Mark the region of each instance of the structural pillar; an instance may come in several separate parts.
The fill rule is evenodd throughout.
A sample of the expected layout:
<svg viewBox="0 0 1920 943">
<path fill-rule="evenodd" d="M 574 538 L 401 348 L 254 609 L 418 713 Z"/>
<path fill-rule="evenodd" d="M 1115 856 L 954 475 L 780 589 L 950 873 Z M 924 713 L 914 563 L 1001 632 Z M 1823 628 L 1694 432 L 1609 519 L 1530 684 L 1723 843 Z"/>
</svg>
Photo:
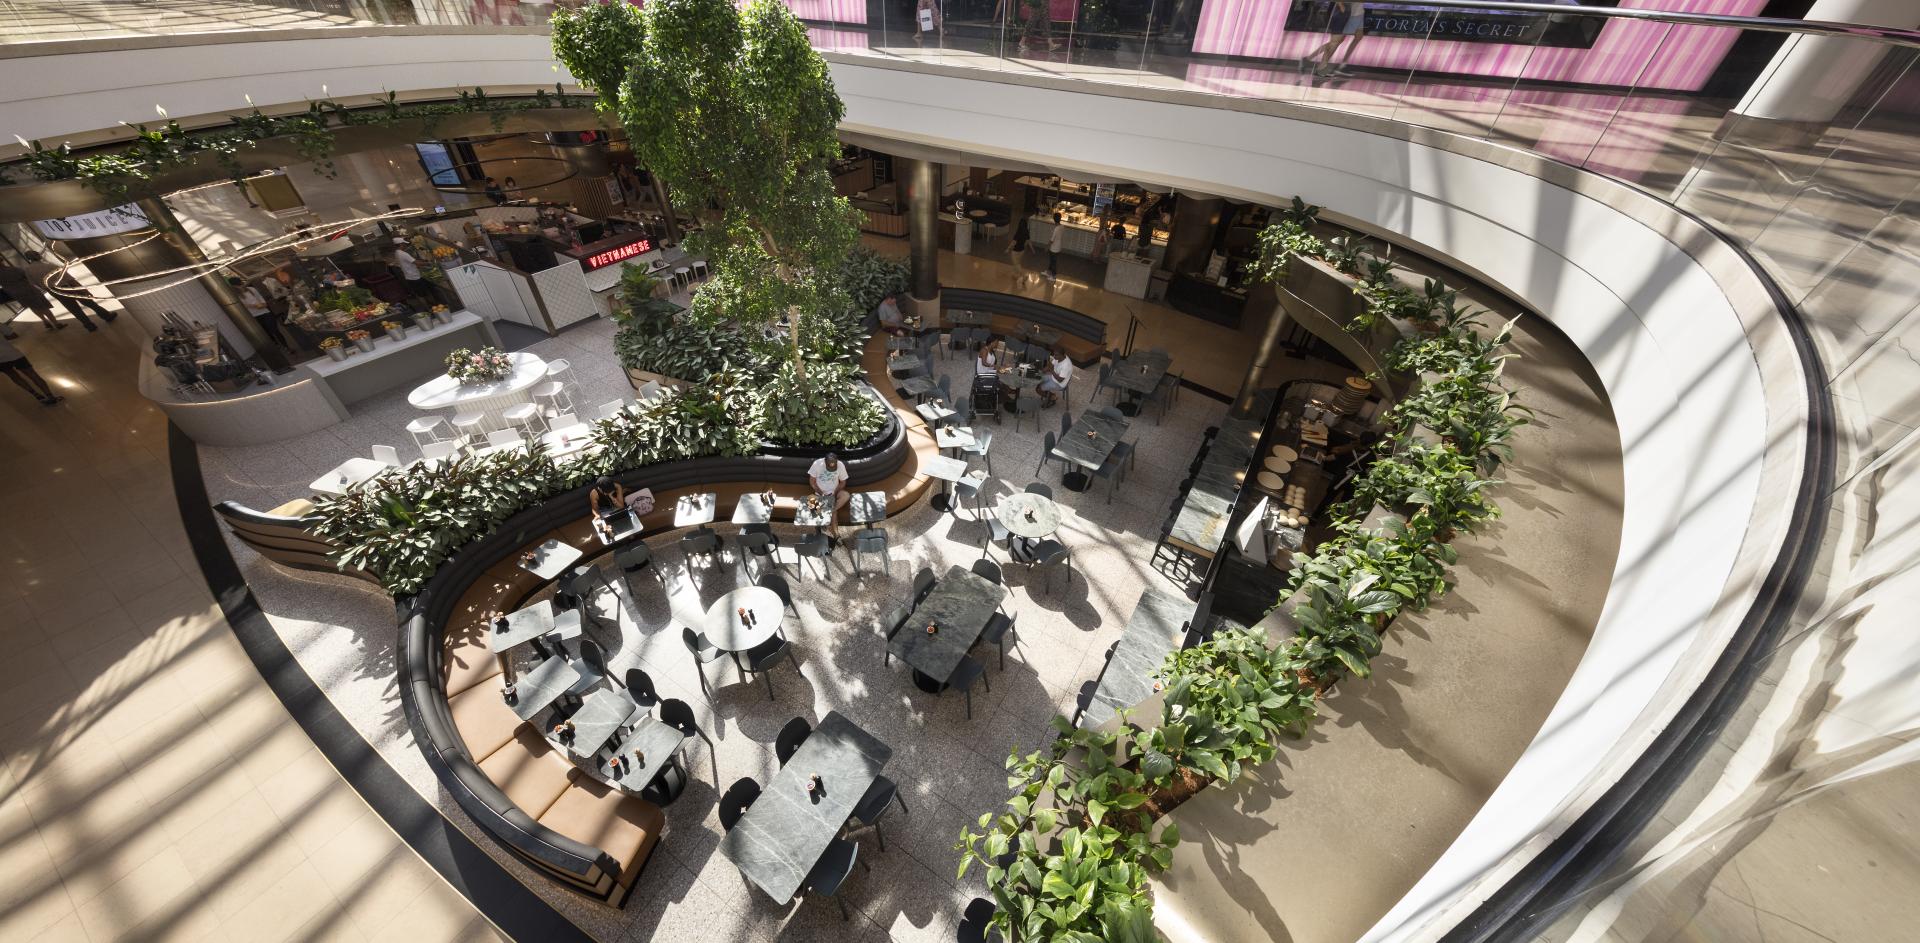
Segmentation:
<svg viewBox="0 0 1920 943">
<path fill-rule="evenodd" d="M 292 366 L 284 349 L 272 339 L 250 313 L 218 269 L 201 274 L 198 280 L 236 329 L 252 346 L 269 368 L 276 372 L 285 372 Z M 188 265 L 207 261 L 207 257 L 162 199 L 150 197 L 137 201 L 137 205 L 161 235 L 159 240 Z"/>
<path fill-rule="evenodd" d="M 1213 238 L 1226 203 L 1224 199 L 1182 191 L 1179 195 L 1170 222 L 1169 243 L 1161 261 L 1163 270 L 1175 273 L 1199 272 L 1205 269 L 1212 248 Z"/>
<path fill-rule="evenodd" d="M 1247 304 L 1249 309 L 1257 310 L 1262 307 L 1268 311 L 1268 319 L 1232 407 L 1232 415 L 1243 418 L 1250 416 L 1253 405 L 1253 398 L 1271 361 L 1278 350 L 1289 320 L 1284 308 L 1279 302 L 1278 292 L 1270 285 L 1262 285 L 1250 294 Z"/>
<path fill-rule="evenodd" d="M 904 188 L 908 223 L 910 254 L 910 300 L 915 310 L 923 319 L 937 319 L 939 299 L 938 253 L 939 249 L 938 214 L 942 169 L 940 164 L 928 160 L 896 158 L 897 178 Z"/>
<path fill-rule="evenodd" d="M 1856 105 L 1855 98 L 1895 46 L 1847 37 L 1794 34 L 1789 36 L 1729 118 L 1731 130 L 1745 144 L 1805 147 L 1820 139 L 1842 110 Z M 1920 5 L 1911 0 L 1817 0 L 1803 19 L 1909 29 L 1920 26 Z"/>
</svg>

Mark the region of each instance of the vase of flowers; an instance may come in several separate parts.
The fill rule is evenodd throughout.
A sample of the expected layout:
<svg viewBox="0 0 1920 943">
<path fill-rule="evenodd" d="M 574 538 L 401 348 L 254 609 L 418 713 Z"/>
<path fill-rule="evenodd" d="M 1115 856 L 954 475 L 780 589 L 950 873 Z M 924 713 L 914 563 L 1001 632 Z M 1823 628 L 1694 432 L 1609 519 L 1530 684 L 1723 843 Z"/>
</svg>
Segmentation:
<svg viewBox="0 0 1920 943">
<path fill-rule="evenodd" d="M 396 320 L 386 320 L 381 322 L 381 325 L 388 337 L 397 341 L 405 339 L 405 328 L 401 322 Z"/>
<path fill-rule="evenodd" d="M 346 332 L 346 339 L 357 347 L 360 351 L 369 353 L 374 350 L 374 344 L 370 332 L 364 329 L 353 329 Z"/>
<path fill-rule="evenodd" d="M 320 341 L 319 347 L 332 361 L 343 362 L 348 358 L 349 354 L 342 341 L 338 336 L 328 336 Z"/>
<path fill-rule="evenodd" d="M 512 373 L 513 365 L 508 354 L 496 348 L 484 347 L 476 351 L 465 348 L 456 349 L 449 354 L 446 361 L 448 376 L 463 384 L 477 384 L 494 382 L 505 378 Z"/>
</svg>

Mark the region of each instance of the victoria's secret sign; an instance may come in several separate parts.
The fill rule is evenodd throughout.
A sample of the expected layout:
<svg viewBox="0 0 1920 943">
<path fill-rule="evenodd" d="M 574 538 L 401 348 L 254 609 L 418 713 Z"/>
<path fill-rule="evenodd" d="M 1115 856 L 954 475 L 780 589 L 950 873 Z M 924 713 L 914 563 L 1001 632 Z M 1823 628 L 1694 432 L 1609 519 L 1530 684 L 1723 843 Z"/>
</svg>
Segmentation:
<svg viewBox="0 0 1920 943">
<path fill-rule="evenodd" d="M 640 237 L 634 241 L 604 249 L 598 249 L 581 259 L 584 271 L 593 271 L 651 251 L 653 246 L 650 238 Z"/>
<path fill-rule="evenodd" d="M 1420 38 L 1458 42 L 1482 42 L 1590 49 L 1604 22 L 1598 17 L 1580 17 L 1575 6 L 1567 14 L 1526 11 L 1482 10 L 1428 6 L 1418 4 L 1352 3 L 1336 0 L 1293 0 L 1286 22 L 1288 32 L 1344 33 L 1351 10 L 1362 7 L 1365 35 Z M 1613 7 L 1609 0 L 1586 0 L 1581 5 L 1592 7 Z"/>
</svg>

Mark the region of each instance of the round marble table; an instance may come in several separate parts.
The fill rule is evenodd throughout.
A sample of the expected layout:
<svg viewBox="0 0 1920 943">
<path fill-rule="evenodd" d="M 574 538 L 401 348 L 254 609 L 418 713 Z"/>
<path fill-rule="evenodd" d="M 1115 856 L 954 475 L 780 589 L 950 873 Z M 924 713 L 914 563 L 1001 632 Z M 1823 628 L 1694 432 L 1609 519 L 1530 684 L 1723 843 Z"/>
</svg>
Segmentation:
<svg viewBox="0 0 1920 943">
<path fill-rule="evenodd" d="M 443 374 L 423 383 L 408 394 L 409 404 L 420 410 L 450 409 L 457 413 L 477 411 L 488 415 L 492 428 L 505 428 L 501 413 L 513 406 L 531 401 L 531 389 L 546 378 L 547 364 L 541 357 L 530 353 L 519 352 L 508 355 L 512 363 L 512 372 L 505 378 L 487 383 L 463 384 Z"/>
<path fill-rule="evenodd" d="M 1033 540 L 1045 538 L 1058 531 L 1062 511 L 1053 501 L 1039 494 L 1020 492 L 1002 498 L 995 509 L 995 517 L 1014 535 Z"/>
<path fill-rule="evenodd" d="M 776 592 L 763 587 L 754 586 L 736 589 L 715 600 L 707 609 L 704 622 L 707 639 L 719 649 L 734 653 L 747 651 L 771 639 L 779 629 L 783 615 L 783 604 Z M 754 618 L 751 624 L 741 621 L 738 611 L 744 607 Z"/>
</svg>

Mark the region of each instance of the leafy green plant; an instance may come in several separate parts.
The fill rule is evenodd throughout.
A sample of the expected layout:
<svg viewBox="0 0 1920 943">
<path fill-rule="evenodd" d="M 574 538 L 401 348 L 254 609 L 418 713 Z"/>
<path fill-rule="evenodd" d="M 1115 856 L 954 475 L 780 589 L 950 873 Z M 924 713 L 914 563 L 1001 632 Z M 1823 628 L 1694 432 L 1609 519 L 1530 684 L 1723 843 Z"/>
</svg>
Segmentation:
<svg viewBox="0 0 1920 943">
<path fill-rule="evenodd" d="M 1324 244 L 1309 232 L 1305 225 L 1290 217 L 1264 227 L 1258 235 L 1259 255 L 1250 268 L 1252 276 L 1257 280 L 1276 284 L 1286 281 L 1292 259 L 1298 256 L 1318 256 L 1324 252 Z"/>
<path fill-rule="evenodd" d="M 321 311 L 351 311 L 369 306 L 375 303 L 375 298 L 370 290 L 356 286 L 350 286 L 321 293 L 316 299 L 315 306 Z"/>
<path fill-rule="evenodd" d="M 846 447 L 862 444 L 880 428 L 885 420 L 885 408 L 876 397 L 854 381 L 857 368 L 851 364 L 819 364 L 813 367 L 811 381 L 802 385 L 789 363 L 782 362 L 768 375 L 760 375 L 752 415 L 762 436 L 780 443 Z"/>
<path fill-rule="evenodd" d="M 1481 477 L 1475 462 L 1450 445 L 1413 444 L 1398 453 L 1371 465 L 1365 474 L 1356 479 L 1350 508 L 1363 509 L 1375 504 L 1391 509 L 1414 508 L 1416 513 L 1432 521 L 1440 540 L 1449 540 L 1456 529 L 1467 529 L 1498 516 L 1499 508 L 1487 499 L 1486 489 L 1498 481 Z"/>
<path fill-rule="evenodd" d="M 1359 273 L 1366 250 L 1364 240 L 1358 236 L 1349 234 L 1327 240 L 1324 248 L 1326 261 L 1338 271 L 1345 274 L 1354 275 Z"/>
<path fill-rule="evenodd" d="M 663 296 L 663 281 L 651 275 L 643 266 L 629 264 L 623 266 L 617 290 L 621 302 L 614 310 L 614 319 L 623 326 L 635 323 L 646 325 L 671 317 L 682 309 Z"/>
<path fill-rule="evenodd" d="M 1247 770 L 1271 760 L 1278 735 L 1299 736 L 1315 715 L 1313 694 L 1299 683 L 1297 672 L 1303 666 L 1290 647 L 1272 647 L 1263 628 L 1227 628 L 1199 645 L 1170 653 L 1158 676 L 1166 686 L 1160 725 L 1142 734 L 1144 758 L 1164 757 L 1169 763 L 1154 760 L 1151 776 L 1158 785 L 1171 785 L 1176 771 L 1185 768 L 1199 770 L 1223 782 L 1234 782 Z M 1165 775 L 1152 775 L 1165 767 Z"/>
</svg>

